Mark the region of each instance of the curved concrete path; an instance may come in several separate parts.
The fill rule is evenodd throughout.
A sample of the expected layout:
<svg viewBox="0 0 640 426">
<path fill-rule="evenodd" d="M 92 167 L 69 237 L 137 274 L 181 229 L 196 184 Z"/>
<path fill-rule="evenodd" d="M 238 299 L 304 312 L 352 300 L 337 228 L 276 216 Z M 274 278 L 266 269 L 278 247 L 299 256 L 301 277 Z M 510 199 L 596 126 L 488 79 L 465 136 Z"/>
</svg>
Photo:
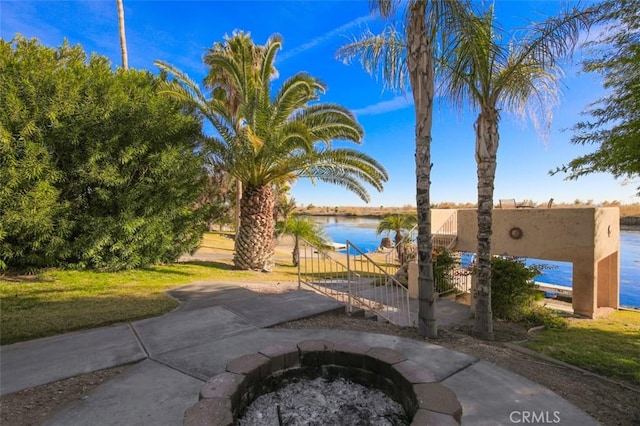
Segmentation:
<svg viewBox="0 0 640 426">
<path fill-rule="evenodd" d="M 170 292 L 183 302 L 180 308 L 163 316 L 134 322 L 29 341 L 0 347 L 0 395 L 88 372 L 134 362 L 139 362 L 122 374 L 91 391 L 85 399 L 70 404 L 44 423 L 48 425 L 181 425 L 185 409 L 197 402 L 200 388 L 206 379 L 223 371 L 228 361 L 247 353 L 253 353 L 270 344 L 280 342 L 294 343 L 307 339 L 325 338 L 336 342 L 345 341 L 356 342 L 398 350 L 420 365 L 433 371 L 440 382 L 454 390 L 463 406 L 463 425 L 500 425 L 538 422 L 571 425 L 593 425 L 598 423 L 584 412 L 548 389 L 488 362 L 429 343 L 387 335 L 337 330 L 308 330 L 264 329 L 271 325 L 328 311 L 344 309 L 343 305 L 313 292 L 303 291 L 263 296 L 233 285 L 206 283 L 195 283 Z"/>
</svg>

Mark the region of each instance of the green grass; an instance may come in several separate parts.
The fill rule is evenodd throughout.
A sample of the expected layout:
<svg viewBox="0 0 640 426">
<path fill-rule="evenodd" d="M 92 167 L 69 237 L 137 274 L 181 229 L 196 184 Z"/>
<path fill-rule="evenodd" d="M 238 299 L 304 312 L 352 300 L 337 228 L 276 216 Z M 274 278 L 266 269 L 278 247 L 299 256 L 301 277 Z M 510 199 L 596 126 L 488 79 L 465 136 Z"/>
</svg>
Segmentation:
<svg viewBox="0 0 640 426">
<path fill-rule="evenodd" d="M 624 380 L 634 384 L 640 384 L 640 312 L 626 311 L 618 311 L 605 318 L 594 320 L 572 320 L 566 329 L 559 329 L 545 330 L 536 337 L 535 341 L 526 345 L 533 350 L 582 368 L 605 376 Z"/>
<path fill-rule="evenodd" d="M 34 277 L 0 277 L 0 344 L 6 344 L 83 329 L 130 321 L 164 314 L 175 308 L 179 303 L 164 293 L 168 290 L 194 281 L 239 282 L 272 282 L 297 280 L 297 269 L 285 264 L 277 265 L 273 273 L 267 274 L 259 272 L 233 270 L 230 257 L 210 262 L 194 262 L 150 267 L 131 271 L 109 272 L 62 270 L 47 270 Z M 209 253 L 215 252 L 214 247 L 219 246 L 221 254 L 234 245 L 220 235 L 206 234 L 204 242 Z"/>
</svg>

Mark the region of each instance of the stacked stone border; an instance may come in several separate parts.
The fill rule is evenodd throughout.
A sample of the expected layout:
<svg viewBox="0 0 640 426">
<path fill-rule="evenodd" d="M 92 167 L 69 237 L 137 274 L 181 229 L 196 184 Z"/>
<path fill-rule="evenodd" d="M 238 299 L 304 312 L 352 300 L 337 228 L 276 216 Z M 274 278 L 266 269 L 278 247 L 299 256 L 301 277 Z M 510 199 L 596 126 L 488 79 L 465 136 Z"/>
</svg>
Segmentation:
<svg viewBox="0 0 640 426">
<path fill-rule="evenodd" d="M 452 390 L 439 383 L 432 372 L 421 367 L 398 351 L 382 347 L 374 347 L 354 342 L 335 342 L 323 339 L 314 339 L 296 343 L 280 343 L 269 346 L 256 353 L 241 356 L 228 363 L 224 372 L 209 379 L 201 389 L 198 403 L 186 410 L 184 422 L 185 426 L 231 426 L 235 424 L 235 420 L 253 400 L 265 392 L 268 383 L 277 382 L 281 376 L 300 372 L 316 374 L 325 377 L 343 377 L 364 385 L 378 388 L 403 406 L 412 426 L 435 425 L 460 425 L 462 413 L 461 404 Z"/>
</svg>

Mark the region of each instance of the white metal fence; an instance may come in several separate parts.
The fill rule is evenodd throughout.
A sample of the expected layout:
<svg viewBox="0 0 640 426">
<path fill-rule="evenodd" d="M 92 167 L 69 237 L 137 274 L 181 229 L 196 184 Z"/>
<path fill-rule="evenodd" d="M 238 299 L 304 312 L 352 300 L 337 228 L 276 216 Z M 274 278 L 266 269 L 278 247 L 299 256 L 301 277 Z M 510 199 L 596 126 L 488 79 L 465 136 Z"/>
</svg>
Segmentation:
<svg viewBox="0 0 640 426">
<path fill-rule="evenodd" d="M 300 258 L 298 266 L 299 283 L 304 284 L 320 292 L 345 303 L 350 313 L 355 309 L 366 309 L 395 324 L 406 326 L 411 325 L 410 307 L 407 287 L 391 274 L 398 268 L 394 266 L 389 269 L 376 263 L 368 254 L 363 252 L 349 241 L 346 242 L 346 253 L 330 252 L 325 252 L 302 240 L 300 246 Z"/>
</svg>

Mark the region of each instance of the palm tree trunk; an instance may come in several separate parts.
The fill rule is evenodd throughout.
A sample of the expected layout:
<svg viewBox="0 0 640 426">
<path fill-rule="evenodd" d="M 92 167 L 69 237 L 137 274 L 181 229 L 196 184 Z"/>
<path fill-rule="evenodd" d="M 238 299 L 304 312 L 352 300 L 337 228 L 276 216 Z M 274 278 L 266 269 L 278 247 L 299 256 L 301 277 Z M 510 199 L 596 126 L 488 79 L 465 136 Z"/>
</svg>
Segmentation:
<svg viewBox="0 0 640 426">
<path fill-rule="evenodd" d="M 242 182 L 240 179 L 236 179 L 236 196 L 235 219 L 235 239 L 238 236 L 241 225 L 241 211 L 242 193 L 243 189 L 242 186 Z"/>
<path fill-rule="evenodd" d="M 401 233 L 401 229 L 397 228 L 395 231 L 395 245 L 399 264 L 402 265 L 404 264 L 404 258 L 403 239 Z"/>
<path fill-rule="evenodd" d="M 243 194 L 241 208 L 241 223 L 236 237 L 234 263 L 237 268 L 247 270 L 270 271 L 273 266 L 274 244 L 274 222 L 273 218 L 274 196 L 270 185 L 253 187 L 246 186 Z"/>
<path fill-rule="evenodd" d="M 298 235 L 295 235 L 295 239 L 294 248 L 292 252 L 292 258 L 293 266 L 298 266 L 299 262 L 299 239 Z"/>
<path fill-rule="evenodd" d="M 484 107 L 475 124 L 476 138 L 476 153 L 478 188 L 478 207 L 477 218 L 478 222 L 477 274 L 477 283 L 474 296 L 476 301 L 474 333 L 484 339 L 493 340 L 493 331 L 491 301 L 491 243 L 494 182 L 496 169 L 496 161 L 499 139 L 498 129 L 499 113 L 495 107 Z"/>
<path fill-rule="evenodd" d="M 128 56 L 127 51 L 125 31 L 124 12 L 123 4 L 122 0 L 117 0 L 118 16 L 119 33 L 120 39 L 120 43 L 122 58 L 122 66 L 124 70 L 128 69 Z"/>
<path fill-rule="evenodd" d="M 417 192 L 416 196 L 418 221 L 418 297 L 419 301 L 418 312 L 418 330 L 420 335 L 432 338 L 437 338 L 437 327 L 435 319 L 435 301 L 434 280 L 432 266 L 431 218 L 430 205 L 430 175 L 431 165 L 430 152 L 434 87 L 433 47 L 429 39 L 425 21 L 426 1 L 416 1 L 410 5 L 410 20 L 407 35 L 407 58 L 411 85 L 414 99 L 416 116 L 416 186 Z"/>
</svg>

